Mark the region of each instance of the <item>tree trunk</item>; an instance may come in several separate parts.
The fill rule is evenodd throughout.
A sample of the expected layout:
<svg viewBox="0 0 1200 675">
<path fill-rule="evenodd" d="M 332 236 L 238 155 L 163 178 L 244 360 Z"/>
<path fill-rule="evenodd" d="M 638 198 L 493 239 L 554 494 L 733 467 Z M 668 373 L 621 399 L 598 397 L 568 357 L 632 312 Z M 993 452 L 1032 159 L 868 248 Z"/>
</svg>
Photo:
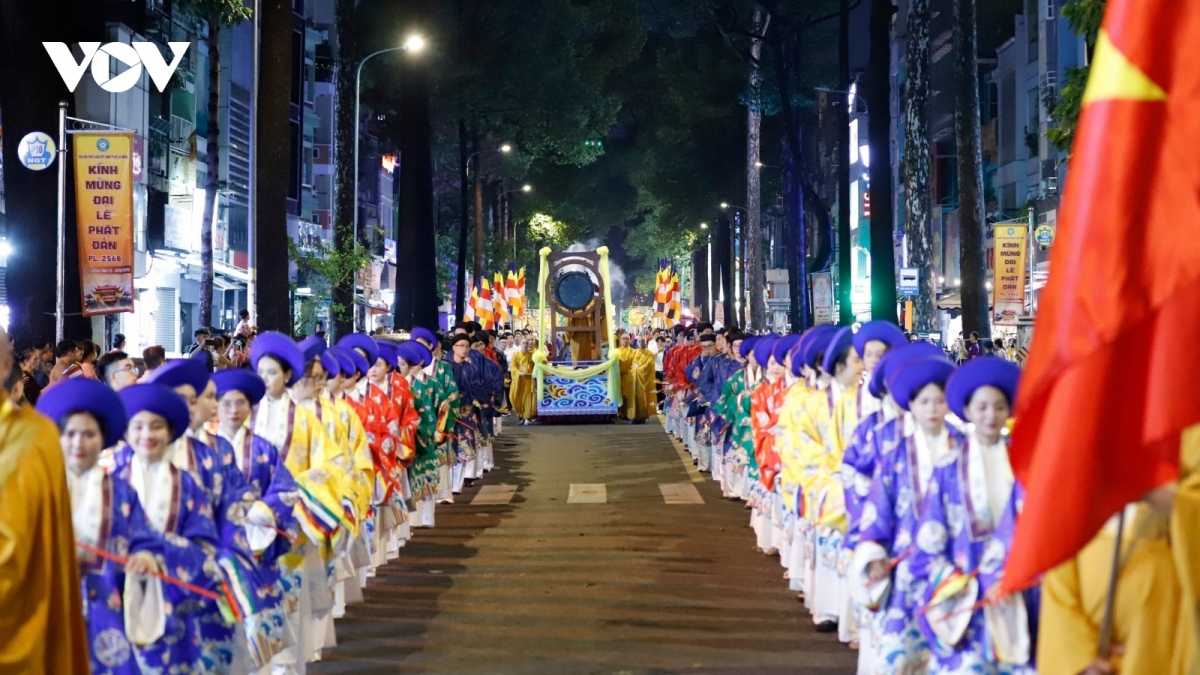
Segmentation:
<svg viewBox="0 0 1200 675">
<path fill-rule="evenodd" d="M 928 128 L 930 7 L 929 0 L 910 0 L 907 27 L 906 50 L 905 124 L 904 133 L 905 160 L 904 167 L 906 219 L 905 225 L 908 242 L 909 266 L 917 268 L 919 273 L 919 291 L 914 303 L 914 330 L 933 332 L 938 328 L 935 304 L 936 282 L 933 264 L 933 238 L 930 205 L 930 178 L 931 163 Z"/>
<path fill-rule="evenodd" d="M 205 195 L 200 232 L 200 247 L 201 269 L 199 287 L 199 311 L 198 326 L 203 327 L 212 327 L 213 290 L 214 280 L 213 222 L 220 180 L 219 130 L 220 96 L 220 68 L 219 39 L 220 25 L 217 15 L 207 18 L 208 29 L 207 34 L 209 69 L 209 76 L 207 110 Z"/>
<path fill-rule="evenodd" d="M 783 176 L 785 207 L 784 242 L 789 281 L 789 318 L 791 331 L 802 331 L 811 325 L 807 255 L 807 232 L 804 214 L 805 192 L 803 188 L 801 126 L 791 100 L 792 76 L 800 70 L 801 36 L 797 33 L 775 45 L 775 70 L 781 106 L 781 115 L 784 128 Z"/>
<path fill-rule="evenodd" d="M 784 252 L 789 284 L 789 320 L 791 333 L 803 331 L 811 326 L 807 258 L 808 239 L 805 218 L 805 197 L 801 182 L 799 157 L 793 152 L 791 143 L 784 142 L 782 156 L 782 169 L 784 189 Z"/>
<path fill-rule="evenodd" d="M 750 326 L 757 330 L 764 330 L 768 324 L 764 295 L 765 284 L 762 245 L 763 236 L 761 222 L 761 94 L 762 76 L 760 66 L 762 39 L 752 39 L 750 49 L 749 97 L 750 103 L 747 107 L 747 196 L 746 201 L 747 217 L 744 236 L 745 246 L 743 254 L 745 285 L 742 291 L 749 305 Z M 753 16 L 751 32 L 757 35 L 764 35 L 769 26 L 770 16 L 762 7 L 756 5 Z"/>
<path fill-rule="evenodd" d="M 870 35 L 870 52 L 864 89 L 868 110 L 868 127 L 870 154 L 870 237 L 872 293 L 871 308 L 872 318 L 897 322 L 897 296 L 893 231 L 894 227 L 893 204 L 894 195 L 891 160 L 890 115 L 891 24 L 895 8 L 890 0 L 872 0 L 869 29 Z"/>
<path fill-rule="evenodd" d="M 466 262 L 468 241 L 469 203 L 468 172 L 468 153 L 466 124 L 464 119 L 460 118 L 458 126 L 459 136 L 460 220 L 459 239 L 458 244 L 455 310 L 455 320 L 463 320 L 465 304 L 470 292 L 466 282 Z"/>
<path fill-rule="evenodd" d="M 957 159 L 959 194 L 960 253 L 962 331 L 967 335 L 976 330 L 982 336 L 990 336 L 989 308 L 986 287 L 986 268 L 984 246 L 985 206 L 983 196 L 982 151 L 977 53 L 976 0 L 954 0 L 955 83 L 955 135 L 958 155 Z"/>
<path fill-rule="evenodd" d="M 261 27 L 260 80 L 258 99 L 258 127 L 255 150 L 256 161 L 256 211 L 252 226 L 256 228 L 257 322 L 260 330 L 278 330 L 291 335 L 293 329 L 289 282 L 289 259 L 281 253 L 288 250 L 287 203 L 289 172 L 271 164 L 272 159 L 291 157 L 291 139 L 289 113 L 291 90 L 293 15 L 291 0 L 262 0 L 260 23 Z"/>
<path fill-rule="evenodd" d="M 356 0 L 337 0 L 337 14 L 335 87 L 333 216 L 332 220 L 334 248 L 341 252 L 353 251 L 357 242 L 354 224 L 358 201 L 357 186 L 355 182 L 355 146 L 360 140 L 355 134 L 357 47 L 355 36 Z M 357 281 L 357 271 L 344 270 L 344 274 L 336 282 L 331 290 L 333 339 L 353 332 L 355 307 L 354 294 Z"/>
<path fill-rule="evenodd" d="M 436 269 L 436 242 L 433 189 L 432 129 L 430 106 L 431 91 L 428 60 L 416 58 L 402 59 L 401 74 L 402 91 L 401 110 L 403 129 L 401 136 L 401 203 L 396 235 L 398 256 L 394 319 L 395 328 L 432 327 L 437 325 L 439 303 Z M 428 25 L 432 13 L 429 0 L 415 0 L 405 5 L 409 8 L 410 25 Z"/>
<path fill-rule="evenodd" d="M 479 136 L 477 122 L 473 129 L 472 138 L 472 151 L 474 155 L 473 164 L 474 172 L 473 179 L 474 201 L 474 250 L 473 273 L 475 281 L 482 279 L 483 269 L 483 199 L 482 192 L 481 159 L 479 147 Z"/>
<path fill-rule="evenodd" d="M 838 49 L 839 93 L 833 94 L 837 104 L 835 118 L 838 129 L 838 207 L 837 230 L 838 254 L 838 300 L 839 304 L 838 323 L 843 326 L 849 326 L 855 321 L 852 303 L 852 290 L 853 284 L 851 258 L 855 248 L 851 238 L 851 209 L 857 206 L 850 203 L 851 197 L 849 110 L 849 97 L 847 93 L 850 87 L 849 42 L 850 0 L 839 0 L 839 26 Z"/>
</svg>

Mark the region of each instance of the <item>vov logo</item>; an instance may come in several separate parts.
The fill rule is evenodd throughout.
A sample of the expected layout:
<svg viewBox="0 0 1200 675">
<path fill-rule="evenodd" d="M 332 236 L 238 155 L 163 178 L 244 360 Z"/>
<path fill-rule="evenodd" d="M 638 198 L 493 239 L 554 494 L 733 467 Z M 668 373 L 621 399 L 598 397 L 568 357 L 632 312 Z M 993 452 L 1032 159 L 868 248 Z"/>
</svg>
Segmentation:
<svg viewBox="0 0 1200 675">
<path fill-rule="evenodd" d="M 144 68 L 159 91 L 164 91 L 187 50 L 189 42 L 168 42 L 174 58 L 169 65 L 153 42 L 120 43 L 80 42 L 79 46 L 83 55 L 83 60 L 77 62 L 68 45 L 62 42 L 42 42 L 68 89 L 73 93 L 85 71 L 90 66 L 93 79 L 105 91 L 116 93 L 127 91 L 136 85 Z M 116 60 L 127 68 L 116 75 L 111 60 Z"/>
</svg>

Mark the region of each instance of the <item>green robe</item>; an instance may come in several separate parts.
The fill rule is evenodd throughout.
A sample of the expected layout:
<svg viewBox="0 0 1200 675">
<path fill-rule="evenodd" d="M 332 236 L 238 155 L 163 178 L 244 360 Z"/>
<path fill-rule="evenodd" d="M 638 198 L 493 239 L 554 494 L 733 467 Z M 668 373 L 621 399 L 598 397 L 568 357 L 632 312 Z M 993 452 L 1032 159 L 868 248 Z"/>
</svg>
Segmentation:
<svg viewBox="0 0 1200 675">
<path fill-rule="evenodd" d="M 452 466 L 456 461 L 456 452 L 452 435 L 456 425 L 459 393 L 452 368 L 448 362 L 439 359 L 436 363 L 433 376 L 427 380 L 434 392 L 435 403 L 434 407 L 435 415 L 443 402 L 449 402 L 447 418 L 442 421 L 438 430 L 444 435 L 443 442 L 437 445 L 437 454 L 440 465 L 445 466 Z"/>
<path fill-rule="evenodd" d="M 435 497 L 439 481 L 439 460 L 436 439 L 438 406 L 436 397 L 437 391 L 432 379 L 426 379 L 423 375 L 415 378 L 409 385 L 414 397 L 414 405 L 418 414 L 418 423 L 416 437 L 416 458 L 409 470 L 409 477 L 413 498 L 417 500 Z"/>
<path fill-rule="evenodd" d="M 722 388 L 722 392 L 713 409 L 728 422 L 731 447 L 739 465 L 747 467 L 747 479 L 758 481 L 758 468 L 754 452 L 751 422 L 751 392 L 746 386 L 747 370 L 743 368 L 731 377 L 727 379 Z"/>
</svg>

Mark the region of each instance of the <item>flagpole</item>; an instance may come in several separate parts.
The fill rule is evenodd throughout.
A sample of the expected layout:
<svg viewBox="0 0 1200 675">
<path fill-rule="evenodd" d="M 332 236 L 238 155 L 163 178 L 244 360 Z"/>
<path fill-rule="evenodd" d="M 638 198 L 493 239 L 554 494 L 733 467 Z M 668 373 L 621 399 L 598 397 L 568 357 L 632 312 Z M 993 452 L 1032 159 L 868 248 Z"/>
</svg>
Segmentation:
<svg viewBox="0 0 1200 675">
<path fill-rule="evenodd" d="M 57 216 L 56 287 L 56 342 L 62 341 L 64 337 L 65 307 L 65 219 L 66 149 L 66 123 L 68 102 L 64 100 L 59 103 L 58 165 L 57 170 Z"/>
<path fill-rule="evenodd" d="M 1125 520 L 1125 510 L 1123 507 L 1118 515 L 1116 541 L 1113 552 L 1110 577 L 1105 602 L 1103 619 L 1097 653 L 1099 659 L 1107 660 L 1110 658 L 1112 649 L 1111 640 L 1111 633 L 1116 590 L 1121 564 L 1121 553 Z"/>
</svg>

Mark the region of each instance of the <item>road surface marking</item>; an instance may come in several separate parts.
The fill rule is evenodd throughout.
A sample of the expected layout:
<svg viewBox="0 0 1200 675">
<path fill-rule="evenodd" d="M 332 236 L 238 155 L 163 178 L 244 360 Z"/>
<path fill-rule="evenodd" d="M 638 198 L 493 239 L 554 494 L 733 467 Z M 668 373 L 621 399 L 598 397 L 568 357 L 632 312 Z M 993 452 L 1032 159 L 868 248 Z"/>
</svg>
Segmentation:
<svg viewBox="0 0 1200 675">
<path fill-rule="evenodd" d="M 510 503 L 516 493 L 517 485 L 512 485 L 501 484 L 483 486 L 470 503 L 473 505 L 501 505 Z"/>
<path fill-rule="evenodd" d="M 693 483 L 687 482 L 682 483 L 664 484 L 658 484 L 666 504 L 703 504 L 704 500 Z"/>
<path fill-rule="evenodd" d="M 701 483 L 705 481 L 704 477 L 698 470 L 693 462 L 690 454 L 679 440 L 668 434 L 669 439 L 680 458 L 680 460 L 688 474 L 692 483 Z M 660 424 L 666 418 L 660 414 L 659 416 Z"/>
<path fill-rule="evenodd" d="M 605 484 L 571 484 L 567 503 L 606 503 L 607 499 L 606 488 Z"/>
</svg>

